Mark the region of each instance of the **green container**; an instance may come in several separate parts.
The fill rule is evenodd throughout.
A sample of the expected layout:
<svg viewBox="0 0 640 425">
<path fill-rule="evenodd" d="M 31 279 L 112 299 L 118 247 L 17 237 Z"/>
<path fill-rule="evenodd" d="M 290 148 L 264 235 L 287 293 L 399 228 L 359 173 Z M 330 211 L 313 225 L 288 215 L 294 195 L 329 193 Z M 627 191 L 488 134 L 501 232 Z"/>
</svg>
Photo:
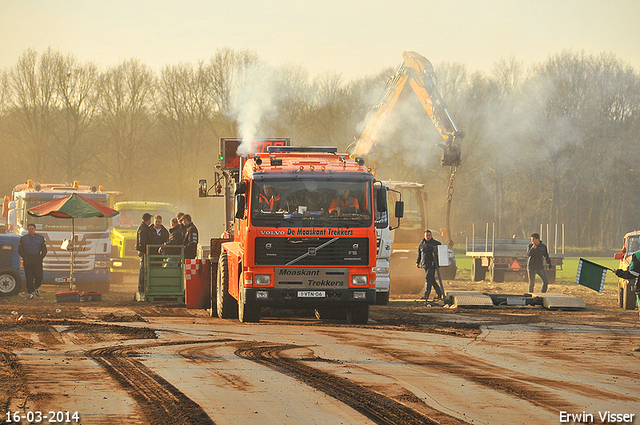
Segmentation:
<svg viewBox="0 0 640 425">
<path fill-rule="evenodd" d="M 145 290 L 144 299 L 151 301 L 171 301 L 184 303 L 184 246 L 170 245 L 172 254 L 166 254 L 166 248 L 162 253 L 158 253 L 159 245 L 149 245 L 145 257 Z M 181 250 L 179 254 L 175 253 L 177 250 Z"/>
</svg>

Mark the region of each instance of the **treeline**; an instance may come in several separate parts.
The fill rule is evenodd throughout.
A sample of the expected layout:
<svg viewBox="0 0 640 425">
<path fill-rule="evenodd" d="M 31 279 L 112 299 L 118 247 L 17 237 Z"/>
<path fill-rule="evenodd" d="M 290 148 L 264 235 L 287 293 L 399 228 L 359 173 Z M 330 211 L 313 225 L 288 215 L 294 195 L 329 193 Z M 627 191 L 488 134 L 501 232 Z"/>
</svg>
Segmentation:
<svg viewBox="0 0 640 425">
<path fill-rule="evenodd" d="M 78 181 L 124 192 L 127 199 L 171 201 L 190 211 L 197 210 L 197 179 L 211 178 L 219 152 L 219 137 L 290 137 L 294 146 L 329 145 L 344 150 L 353 140 L 369 109 L 378 103 L 395 68 L 347 82 L 339 74 L 327 73 L 312 77 L 303 67 L 270 68 L 254 52 L 222 49 L 206 62 L 165 66 L 158 74 L 134 58 L 106 70 L 91 62 L 81 63 L 75 56 L 50 49 L 42 53 L 28 49 L 14 66 L 0 73 L 0 141 L 1 147 L 0 193 L 7 195 L 15 184 L 30 179 L 43 182 Z M 476 235 L 489 223 L 495 223 L 497 237 L 525 237 L 545 224 L 564 223 L 567 246 L 619 247 L 622 234 L 640 227 L 634 213 L 640 194 L 635 189 L 639 186 L 640 78 L 635 70 L 611 54 L 592 55 L 567 51 L 527 68 L 512 57 L 499 62 L 490 74 L 470 73 L 461 64 L 435 64 L 439 87 L 459 128 L 467 134 L 462 141 L 463 162 L 456 176 L 451 230 L 465 234 L 454 239 L 460 244 L 476 224 Z M 376 154 L 381 165 L 378 178 L 425 182 L 429 196 L 429 227 L 443 228 L 448 169 L 439 168 L 439 136 L 418 101 L 410 94 L 402 105 L 397 107 L 379 135 Z"/>
</svg>

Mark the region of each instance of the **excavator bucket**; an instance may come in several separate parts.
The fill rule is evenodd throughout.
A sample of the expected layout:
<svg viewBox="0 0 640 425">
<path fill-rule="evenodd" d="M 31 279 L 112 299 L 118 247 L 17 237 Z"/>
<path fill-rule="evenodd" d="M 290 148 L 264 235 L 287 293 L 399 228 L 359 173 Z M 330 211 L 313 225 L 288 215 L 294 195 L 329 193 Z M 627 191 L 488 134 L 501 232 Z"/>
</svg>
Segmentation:
<svg viewBox="0 0 640 425">
<path fill-rule="evenodd" d="M 437 145 L 442 149 L 441 164 L 442 167 L 453 166 L 459 166 L 461 163 L 461 152 L 460 148 L 456 145 L 447 146 L 446 144 L 441 143 Z"/>
</svg>

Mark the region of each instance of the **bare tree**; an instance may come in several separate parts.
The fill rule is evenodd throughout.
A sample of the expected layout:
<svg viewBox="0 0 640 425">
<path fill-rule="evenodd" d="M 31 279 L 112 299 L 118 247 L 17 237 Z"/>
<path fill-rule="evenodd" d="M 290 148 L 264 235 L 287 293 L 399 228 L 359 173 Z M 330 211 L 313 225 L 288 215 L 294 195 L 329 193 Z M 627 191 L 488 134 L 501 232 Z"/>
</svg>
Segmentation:
<svg viewBox="0 0 640 425">
<path fill-rule="evenodd" d="M 23 177 L 39 180 L 46 177 L 46 171 L 52 157 L 51 153 L 53 140 L 50 129 L 53 125 L 55 106 L 55 54 L 50 48 L 39 56 L 35 50 L 29 48 L 19 59 L 15 67 L 10 71 L 9 82 L 12 93 L 10 98 L 11 110 L 7 129 L 9 136 L 19 144 L 20 150 L 26 154 L 23 166 Z"/>
<path fill-rule="evenodd" d="M 56 125 L 52 132 L 55 143 L 54 157 L 59 159 L 59 166 L 64 172 L 64 177 L 68 181 L 86 177 L 91 169 L 91 158 L 99 147 L 91 137 L 90 133 L 97 108 L 98 88 L 98 73 L 97 66 L 92 63 L 80 64 L 74 56 L 70 55 L 64 56 L 58 53 L 54 56 L 55 60 L 55 81 L 57 104 L 58 109 Z"/>
<path fill-rule="evenodd" d="M 197 165 L 210 164 L 215 155 L 210 149 L 212 136 L 210 132 L 213 113 L 212 82 L 208 77 L 209 73 L 203 63 L 199 63 L 196 67 L 186 64 L 164 67 L 158 82 L 158 91 L 156 112 L 161 131 L 159 147 L 161 151 L 170 152 L 158 161 L 166 171 L 165 175 L 160 177 L 165 183 L 165 187 L 175 186 L 178 197 L 182 199 L 187 194 L 185 185 L 196 180 L 198 175 L 202 175 L 202 168 Z M 175 171 L 180 171 L 181 178 L 175 179 Z M 211 156 L 203 157 L 202 152 L 208 152 Z"/>
<path fill-rule="evenodd" d="M 100 129 L 101 145 L 106 147 L 104 151 L 97 152 L 95 158 L 112 184 L 119 190 L 130 188 L 134 195 L 143 195 L 148 186 L 144 184 L 150 168 L 148 162 L 152 144 L 150 130 L 153 124 L 151 109 L 154 103 L 154 91 L 155 77 L 149 68 L 134 58 L 108 70 L 100 76 L 99 85 L 100 92 L 98 121 Z"/>
</svg>

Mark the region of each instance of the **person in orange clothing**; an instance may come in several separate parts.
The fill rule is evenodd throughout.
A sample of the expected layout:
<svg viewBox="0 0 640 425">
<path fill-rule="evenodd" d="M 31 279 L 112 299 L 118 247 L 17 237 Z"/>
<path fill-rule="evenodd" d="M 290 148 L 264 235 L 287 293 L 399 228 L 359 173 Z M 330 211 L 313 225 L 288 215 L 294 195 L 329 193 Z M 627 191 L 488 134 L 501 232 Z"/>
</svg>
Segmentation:
<svg viewBox="0 0 640 425">
<path fill-rule="evenodd" d="M 281 209 L 280 200 L 280 196 L 275 193 L 274 186 L 269 184 L 265 184 L 263 188 L 264 193 L 259 193 L 258 198 L 258 209 L 261 211 L 278 211 Z"/>
<path fill-rule="evenodd" d="M 342 208 L 349 207 L 353 207 L 357 210 L 359 210 L 359 204 L 357 199 L 350 196 L 350 189 L 345 189 L 340 195 L 340 196 L 334 199 L 331 203 L 329 209 L 330 214 L 336 213 L 340 214 Z"/>
</svg>

